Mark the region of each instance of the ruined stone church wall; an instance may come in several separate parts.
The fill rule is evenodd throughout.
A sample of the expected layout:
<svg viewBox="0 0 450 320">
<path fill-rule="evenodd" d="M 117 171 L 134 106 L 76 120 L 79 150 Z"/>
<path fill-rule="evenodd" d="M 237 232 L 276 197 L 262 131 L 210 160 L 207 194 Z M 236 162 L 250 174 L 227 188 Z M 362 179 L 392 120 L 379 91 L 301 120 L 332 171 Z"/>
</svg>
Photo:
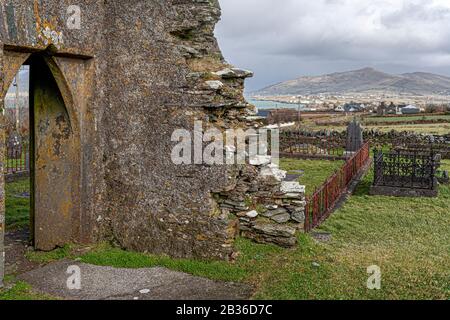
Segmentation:
<svg viewBox="0 0 450 320">
<path fill-rule="evenodd" d="M 224 61 L 213 34 L 215 25 L 220 16 L 220 8 L 215 1 L 136 1 L 128 7 L 118 2 L 108 3 L 108 11 L 113 13 L 105 19 L 108 42 L 108 54 L 113 57 L 106 68 L 120 75 L 104 83 L 104 90 L 110 100 L 104 114 L 101 126 L 105 144 L 104 164 L 105 168 L 105 205 L 107 209 L 101 223 L 105 224 L 111 240 L 126 248 L 181 257 L 213 257 L 226 259 L 232 251 L 236 221 L 221 213 L 211 194 L 222 190 L 229 184 L 230 170 L 226 165 L 177 165 L 171 162 L 171 154 L 174 144 L 171 140 L 172 133 L 178 129 L 185 129 L 194 134 L 194 121 L 202 121 L 204 130 L 211 126 L 222 129 L 245 125 L 239 117 L 245 117 L 247 105 L 242 96 L 245 73 L 223 76 L 214 74 L 229 67 Z"/>
<path fill-rule="evenodd" d="M 236 210 L 224 210 L 224 200 L 245 200 L 248 189 L 239 191 L 239 182 L 254 174 L 258 176 L 264 168 L 256 168 L 250 165 L 238 166 L 194 164 L 190 165 L 175 165 L 171 159 L 173 144 L 171 136 L 175 129 L 185 129 L 194 134 L 194 121 L 202 121 L 203 129 L 214 127 L 222 130 L 255 125 L 246 117 L 254 110 L 243 98 L 244 80 L 253 74 L 244 70 L 236 69 L 225 62 L 214 35 L 214 28 L 220 17 L 220 7 L 217 0 L 134 0 L 108 1 L 90 0 L 81 2 L 81 29 L 73 30 L 67 27 L 67 9 L 71 1 L 42 0 L 30 1 L 1 1 L 0 42 L 1 50 L 7 45 L 6 50 L 31 52 L 45 49 L 50 43 L 56 47 L 55 60 L 62 71 L 71 90 L 77 107 L 74 111 L 80 128 L 81 162 L 80 198 L 81 206 L 81 228 L 79 240 L 84 242 L 99 241 L 110 241 L 124 248 L 179 257 L 195 257 L 227 259 L 233 252 L 233 242 L 238 230 L 239 218 L 234 215 Z M 302 203 L 302 194 L 297 193 L 297 206 L 282 198 L 281 181 L 259 187 L 249 196 L 263 198 L 260 203 L 268 206 L 272 195 L 266 195 L 271 189 L 281 197 L 274 201 L 284 205 L 291 218 Z M 253 224 L 241 217 L 250 238 Z M 6 85 L 4 74 L 9 66 L 2 63 L 2 85 Z M 258 230 L 253 237 L 273 239 Z M 292 243 L 294 236 L 290 234 L 287 242 Z M 0 50 L 0 59 L 8 54 Z"/>
<path fill-rule="evenodd" d="M 240 70 L 230 71 L 221 54 L 213 34 L 215 25 L 220 16 L 220 8 L 217 1 L 202 0 L 178 1 L 84 1 L 80 4 L 82 17 L 81 30 L 71 30 L 66 24 L 69 1 L 41 0 L 26 2 L 17 0 L 1 2 L 2 16 L 0 23 L 1 44 L 9 46 L 7 50 L 30 52 L 44 50 L 50 43 L 56 47 L 58 54 L 54 58 L 63 72 L 75 98 L 80 97 L 79 109 L 75 110 L 79 124 L 82 150 L 81 163 L 82 240 L 110 240 L 125 248 L 182 257 L 209 257 L 226 258 L 231 252 L 235 229 L 234 222 L 220 214 L 211 194 L 225 189 L 230 179 L 228 166 L 210 166 L 202 165 L 180 166 L 173 164 L 170 157 L 173 145 L 171 135 L 174 130 L 183 128 L 193 132 L 194 120 L 201 120 L 205 127 L 214 126 L 223 129 L 246 125 L 243 121 L 248 107 L 242 95 L 244 79 L 251 74 Z M 73 62 L 80 54 L 84 60 L 84 71 L 74 67 Z M 85 74 L 81 83 L 75 83 L 71 77 L 80 72 Z"/>
</svg>

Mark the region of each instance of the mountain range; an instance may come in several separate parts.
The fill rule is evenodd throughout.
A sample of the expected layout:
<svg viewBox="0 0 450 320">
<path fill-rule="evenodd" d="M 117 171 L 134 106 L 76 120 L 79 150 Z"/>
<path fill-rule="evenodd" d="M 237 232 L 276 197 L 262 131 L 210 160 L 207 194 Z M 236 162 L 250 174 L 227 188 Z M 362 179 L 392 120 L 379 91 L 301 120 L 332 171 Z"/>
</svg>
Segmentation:
<svg viewBox="0 0 450 320">
<path fill-rule="evenodd" d="M 254 95 L 266 96 L 281 95 L 305 95 L 328 94 L 348 94 L 352 93 L 373 94 L 385 93 L 403 95 L 450 95 L 450 77 L 430 73 L 418 72 L 396 75 L 383 72 L 370 68 L 365 68 L 352 71 L 335 73 L 319 76 L 306 76 L 272 85 L 252 93 Z"/>
</svg>

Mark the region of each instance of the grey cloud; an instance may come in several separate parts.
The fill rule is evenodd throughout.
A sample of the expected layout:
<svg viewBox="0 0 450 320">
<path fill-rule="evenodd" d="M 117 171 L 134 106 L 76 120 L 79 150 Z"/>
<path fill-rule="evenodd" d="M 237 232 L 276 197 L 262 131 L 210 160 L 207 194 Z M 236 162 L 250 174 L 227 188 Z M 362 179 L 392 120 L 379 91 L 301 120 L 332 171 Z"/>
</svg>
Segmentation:
<svg viewBox="0 0 450 320">
<path fill-rule="evenodd" d="M 221 0 L 223 15 L 222 22 L 218 25 L 216 33 L 225 56 L 230 62 L 241 67 L 252 68 L 256 77 L 248 82 L 248 88 L 252 90 L 276 82 L 308 74 L 318 74 L 369 66 L 389 72 L 427 71 L 450 75 L 450 1 L 444 0 L 295 0 Z"/>
</svg>

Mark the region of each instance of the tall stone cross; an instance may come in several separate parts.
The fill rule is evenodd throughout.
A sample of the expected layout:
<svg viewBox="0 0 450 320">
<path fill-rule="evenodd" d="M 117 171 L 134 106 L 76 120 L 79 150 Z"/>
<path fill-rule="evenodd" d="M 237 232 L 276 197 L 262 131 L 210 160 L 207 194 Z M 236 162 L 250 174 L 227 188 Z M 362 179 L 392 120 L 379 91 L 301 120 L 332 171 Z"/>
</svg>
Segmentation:
<svg viewBox="0 0 450 320">
<path fill-rule="evenodd" d="M 362 147 L 364 143 L 363 136 L 363 131 L 361 126 L 359 122 L 355 119 L 348 125 L 347 130 L 347 134 L 346 151 L 349 152 L 356 152 Z"/>
</svg>

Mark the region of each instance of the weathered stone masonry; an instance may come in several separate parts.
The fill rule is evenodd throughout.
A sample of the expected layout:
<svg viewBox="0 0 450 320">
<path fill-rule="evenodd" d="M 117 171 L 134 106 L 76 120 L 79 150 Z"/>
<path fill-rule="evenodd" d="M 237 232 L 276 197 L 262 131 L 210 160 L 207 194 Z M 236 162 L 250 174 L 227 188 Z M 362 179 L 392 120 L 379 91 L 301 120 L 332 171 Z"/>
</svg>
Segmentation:
<svg viewBox="0 0 450 320">
<path fill-rule="evenodd" d="M 254 126 L 248 117 L 254 110 L 242 96 L 244 81 L 252 72 L 234 68 L 225 62 L 213 34 L 214 27 L 220 17 L 220 8 L 217 0 L 117 0 L 113 1 L 87 0 L 77 3 L 81 8 L 82 22 L 80 31 L 67 28 L 67 7 L 75 2 L 66 0 L 2 1 L 0 5 L 0 79 L 4 94 L 21 64 L 33 55 L 43 55 L 58 83 L 65 103 L 79 151 L 75 156 L 79 165 L 72 177 L 72 197 L 75 203 L 70 218 L 73 223 L 69 231 L 71 241 L 80 242 L 110 241 L 124 248 L 173 256 L 227 259 L 233 253 L 233 241 L 241 225 L 244 234 L 258 241 L 292 245 L 295 241 L 294 230 L 302 220 L 303 192 L 298 186 L 281 186 L 278 169 L 268 164 L 239 166 L 174 165 L 171 160 L 171 134 L 176 129 L 194 130 L 194 121 L 201 120 L 205 125 L 223 129 Z"/>
</svg>

